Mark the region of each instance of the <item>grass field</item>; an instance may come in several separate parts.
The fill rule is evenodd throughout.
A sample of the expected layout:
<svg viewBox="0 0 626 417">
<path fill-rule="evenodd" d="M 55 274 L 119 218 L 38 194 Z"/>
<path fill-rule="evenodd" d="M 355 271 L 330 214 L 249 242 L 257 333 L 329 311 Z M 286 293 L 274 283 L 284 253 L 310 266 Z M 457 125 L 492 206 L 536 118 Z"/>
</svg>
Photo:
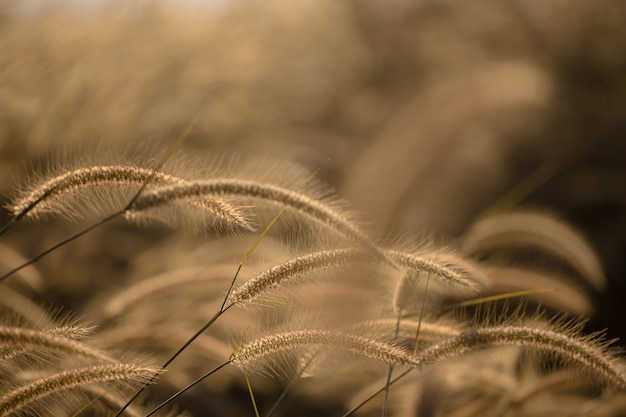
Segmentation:
<svg viewBox="0 0 626 417">
<path fill-rule="evenodd" d="M 229 1 L 195 9 L 171 4 L 110 2 L 90 9 L 54 5 L 23 13 L 9 0 L 0 6 L 0 416 L 315 416 L 620 416 L 626 413 L 623 315 L 626 298 L 626 61 L 626 6 L 614 1 L 421 1 L 386 1 Z"/>
</svg>

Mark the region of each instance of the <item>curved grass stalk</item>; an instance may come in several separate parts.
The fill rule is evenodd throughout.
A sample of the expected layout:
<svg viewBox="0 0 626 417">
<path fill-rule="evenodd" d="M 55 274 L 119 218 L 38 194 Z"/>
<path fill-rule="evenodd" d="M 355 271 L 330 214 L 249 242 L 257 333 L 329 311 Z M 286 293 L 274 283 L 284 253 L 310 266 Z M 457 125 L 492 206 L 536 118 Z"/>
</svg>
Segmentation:
<svg viewBox="0 0 626 417">
<path fill-rule="evenodd" d="M 496 326 L 494 327 L 480 328 L 465 332 L 454 338 L 436 344 L 420 352 L 416 359 L 421 363 L 430 363 L 489 347 L 512 345 L 530 348 L 557 357 L 567 364 L 576 365 L 583 371 L 601 383 L 619 390 L 626 390 L 626 377 L 621 366 L 611 353 L 599 342 L 589 337 L 575 337 L 557 331 L 519 326 Z"/>
<path fill-rule="evenodd" d="M 130 209 L 137 210 L 142 210 L 167 204 L 172 201 L 194 197 L 216 197 L 227 196 L 258 199 L 267 203 L 287 207 L 337 231 L 341 234 L 357 241 L 369 248 L 376 248 L 371 239 L 354 222 L 348 214 L 339 210 L 336 203 L 323 201 L 300 192 L 269 183 L 260 182 L 252 180 L 229 178 L 218 178 L 208 180 L 188 182 L 160 187 L 143 193 L 134 203 Z"/>
<path fill-rule="evenodd" d="M 50 396 L 64 392 L 88 384 L 116 381 L 131 383 L 138 383 L 148 380 L 157 370 L 151 367 L 144 367 L 131 364 L 111 364 L 107 365 L 92 366 L 68 370 L 52 375 L 40 378 L 3 395 L 0 399 L 0 417 L 6 417 Z"/>
<path fill-rule="evenodd" d="M 335 267 L 347 266 L 351 264 L 376 261 L 371 255 L 370 251 L 362 249 L 338 249 L 332 250 L 315 252 L 295 258 L 274 266 L 233 290 L 228 299 L 229 305 L 244 305 L 250 303 L 260 296 L 289 282 L 294 282 L 307 273 L 315 271 L 323 271 Z"/>
<path fill-rule="evenodd" d="M 268 358 L 278 355 L 279 356 L 294 350 L 322 347 L 345 351 L 366 358 L 389 364 L 393 363 L 399 365 L 418 366 L 419 362 L 414 356 L 402 349 L 384 342 L 358 335 L 335 331 L 311 329 L 303 329 L 269 335 L 241 345 L 233 354 L 231 359 L 234 364 L 243 369 L 258 369 L 264 367 Z"/>
<path fill-rule="evenodd" d="M 152 180 L 155 173 L 167 162 L 182 143 L 186 139 L 195 123 L 197 119 L 192 119 L 170 147 L 166 153 L 149 176 L 143 182 L 136 192 L 123 208 L 111 214 L 88 226 L 36 255 L 29 260 L 0 276 L 0 283 L 15 273 L 32 264 L 58 248 L 77 239 L 82 236 L 122 215 L 128 211 Z M 37 198 L 15 216 L 4 226 L 0 230 L 0 236 L 4 232 L 49 195 L 55 191 L 57 187 L 53 187 Z"/>
<path fill-rule="evenodd" d="M 154 179 L 155 176 L 164 165 L 173 155 L 185 140 L 188 136 L 197 121 L 197 114 L 185 127 L 175 140 L 161 159 L 143 180 L 139 184 L 139 188 L 136 192 L 123 208 L 115 217 L 124 213 L 135 202 L 137 198 Z M 53 195 L 63 184 L 72 181 L 67 181 L 67 178 L 62 178 L 60 181 L 50 185 L 41 192 L 35 194 L 25 206 L 20 209 L 15 210 L 16 212 L 13 218 L 0 230 L 0 234 L 4 233 L 10 226 L 23 217 L 29 214 L 32 210 L 49 196 Z M 28 193 L 24 198 L 26 198 L 32 193 Z"/>
<path fill-rule="evenodd" d="M 12 327 L 0 326 L 0 347 L 8 348 L 8 352 L 17 349 L 22 351 L 31 350 L 37 352 L 50 352 L 75 355 L 79 356 L 103 361 L 111 363 L 116 361 L 101 351 L 85 344 L 67 337 L 58 335 L 50 331 L 43 331 Z"/>
<path fill-rule="evenodd" d="M 368 358 L 384 362 L 410 366 L 414 367 L 419 365 L 414 356 L 407 352 L 394 346 L 372 339 L 356 335 L 322 330 L 298 330 L 284 333 L 270 335 L 239 346 L 233 354 L 230 359 L 198 378 L 174 394 L 144 417 L 149 417 L 191 388 L 229 364 L 234 364 L 241 368 L 245 373 L 247 369 L 254 369 L 254 363 L 263 361 L 269 356 L 286 352 L 296 349 L 315 347 L 325 347 L 343 350 Z M 394 379 L 393 383 L 407 374 L 410 369 Z"/>
<path fill-rule="evenodd" d="M 415 359 L 424 365 L 430 363 L 488 347 L 507 345 L 513 345 L 529 347 L 556 355 L 571 363 L 580 365 L 584 371 L 609 387 L 621 390 L 626 390 L 626 377 L 613 362 L 613 358 L 599 347 L 594 347 L 592 343 L 586 343 L 582 340 L 551 331 L 519 327 L 502 331 L 502 328 L 495 327 L 486 329 L 479 329 L 464 333 L 458 337 L 447 340 L 424 350 Z M 365 404 L 386 389 L 385 384 L 358 404 L 342 415 L 342 417 L 348 417 L 352 415 Z M 391 386 L 415 369 L 411 367 L 390 381 Z"/>
<path fill-rule="evenodd" d="M 425 258 L 412 254 L 393 251 L 390 256 L 408 270 L 398 282 L 395 288 L 392 304 L 396 312 L 416 310 L 422 310 L 428 297 L 429 303 L 436 303 L 445 298 L 451 297 L 466 296 L 476 292 L 485 285 L 486 280 L 478 269 L 466 261 L 451 255 L 443 255 L 440 260 L 438 255 L 432 259 Z"/>
<path fill-rule="evenodd" d="M 10 207 L 11 212 L 16 216 L 35 217 L 51 211 L 59 211 L 64 197 L 73 193 L 104 186 L 114 186 L 116 190 L 123 188 L 135 188 L 140 186 L 150 179 L 151 183 L 150 187 L 185 183 L 184 179 L 150 169 L 123 165 L 112 165 L 108 166 L 95 166 L 76 169 L 50 179 L 15 201 Z M 190 204 L 205 211 L 222 224 L 235 228 L 251 229 L 252 227 L 247 219 L 239 209 L 222 199 L 204 199 L 191 200 Z M 127 211 L 127 216 L 136 217 L 140 215 L 137 209 Z"/>
<path fill-rule="evenodd" d="M 296 281 L 306 274 L 315 271 L 322 271 L 332 268 L 354 265 L 373 264 L 384 264 L 383 260 L 372 255 L 371 250 L 356 248 L 347 248 L 313 252 L 299 257 L 294 258 L 270 268 L 242 285 L 233 291 L 228 300 L 231 305 L 244 305 L 253 301 L 258 297 L 289 282 Z M 474 289 L 477 285 L 460 268 L 456 268 L 451 262 L 440 262 L 428 259 L 412 254 L 407 254 L 397 251 L 384 250 L 383 254 L 393 261 L 398 261 L 398 265 L 409 270 L 409 274 L 414 280 L 425 275 L 431 275 L 439 281 L 456 289 L 467 290 Z"/>
<path fill-rule="evenodd" d="M 572 336 L 552 330 L 547 330 L 518 326 L 496 326 L 492 327 L 471 330 L 422 350 L 414 359 L 417 364 L 422 366 L 482 349 L 492 347 L 512 345 L 525 347 L 537 350 L 559 358 L 567 364 L 578 365 L 580 370 L 611 389 L 626 390 L 626 374 L 622 371 L 623 367 L 606 348 L 607 342 L 595 341 L 588 337 L 580 337 Z M 386 384 L 341 416 L 347 417 L 353 414 L 365 404 L 386 389 Z M 392 385 L 415 369 L 411 367 L 390 381 Z"/>
<path fill-rule="evenodd" d="M 112 165 L 108 166 L 94 166 L 74 169 L 49 179 L 18 198 L 9 207 L 11 212 L 16 216 L 23 212 L 26 217 L 35 217 L 51 209 L 51 206 L 65 195 L 80 190 L 106 185 L 113 185 L 119 187 L 126 187 L 141 186 L 146 179 L 151 177 L 154 185 L 182 182 L 183 180 L 174 176 L 139 167 L 119 165 Z"/>
<path fill-rule="evenodd" d="M 469 262 L 460 258 L 450 255 L 438 254 L 431 258 L 405 252 L 392 250 L 387 250 L 386 254 L 399 265 L 404 267 L 410 271 L 414 271 L 424 274 L 429 274 L 434 278 L 439 278 L 439 281 L 456 288 L 461 291 L 470 292 L 475 292 L 485 286 L 486 279 L 482 273 Z M 416 279 L 414 275 L 405 279 Z"/>
</svg>

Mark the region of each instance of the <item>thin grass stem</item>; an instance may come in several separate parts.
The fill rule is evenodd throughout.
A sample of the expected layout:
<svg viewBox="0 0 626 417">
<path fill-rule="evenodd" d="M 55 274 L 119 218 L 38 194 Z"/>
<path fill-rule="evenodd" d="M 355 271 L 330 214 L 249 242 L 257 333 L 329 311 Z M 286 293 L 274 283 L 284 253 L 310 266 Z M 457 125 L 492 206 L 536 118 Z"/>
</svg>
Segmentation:
<svg viewBox="0 0 626 417">
<path fill-rule="evenodd" d="M 195 123 L 195 118 L 186 127 L 169 149 L 165 155 L 160 161 L 152 172 L 145 180 L 139 189 L 129 201 L 124 208 L 113 213 L 87 227 L 45 250 L 21 265 L 4 274 L 0 278 L 0 283 L 13 274 L 37 261 L 53 251 L 99 227 L 105 224 L 128 211 L 153 179 L 156 174 L 173 154 L 187 137 Z M 21 218 L 57 188 L 53 187 L 42 196 L 29 205 L 16 216 L 16 218 Z M 8 224 L 14 224 L 17 220 L 15 219 Z M 8 226 L 5 226 L 1 232 L 4 232 Z"/>
<path fill-rule="evenodd" d="M 245 254 L 236 271 L 225 295 L 219 311 L 191 336 L 173 355 L 169 357 L 161 367 L 161 371 L 165 369 L 181 354 L 223 314 L 233 306 L 232 304 L 227 306 L 226 305 L 229 296 L 236 281 L 241 269 L 250 257 L 260 242 L 282 214 L 285 210 L 281 210 L 269 224 L 255 241 L 249 250 Z M 146 388 L 151 383 L 155 380 L 158 375 L 157 373 L 149 382 L 140 387 L 121 409 L 116 413 L 115 417 L 119 417 Z"/>
<path fill-rule="evenodd" d="M 202 381 L 229 364 L 232 363 L 232 360 L 228 360 L 210 371 L 201 376 L 189 384 L 185 387 L 178 391 L 159 405 L 149 412 L 145 417 L 150 417 L 184 393 Z"/>
<path fill-rule="evenodd" d="M 247 386 L 251 399 L 253 407 L 255 413 L 255 417 L 260 417 L 257 405 L 252 388 L 248 375 L 244 371 L 244 374 Z"/>
<path fill-rule="evenodd" d="M 76 233 L 66 238 L 31 258 L 28 261 L 0 276 L 0 283 L 15 273 L 28 266 L 36 262 L 40 259 L 59 248 L 79 238 L 97 228 L 120 216 L 124 213 L 124 210 L 119 210 L 96 222 Z"/>
<path fill-rule="evenodd" d="M 355 406 L 340 417 L 348 417 L 352 415 L 362 407 L 386 389 L 387 383 L 382 387 L 374 392 L 360 403 Z M 403 372 L 392 380 L 390 381 L 389 385 L 393 385 L 398 381 L 403 378 L 409 373 L 415 369 L 413 367 L 412 369 L 408 369 Z"/>
</svg>

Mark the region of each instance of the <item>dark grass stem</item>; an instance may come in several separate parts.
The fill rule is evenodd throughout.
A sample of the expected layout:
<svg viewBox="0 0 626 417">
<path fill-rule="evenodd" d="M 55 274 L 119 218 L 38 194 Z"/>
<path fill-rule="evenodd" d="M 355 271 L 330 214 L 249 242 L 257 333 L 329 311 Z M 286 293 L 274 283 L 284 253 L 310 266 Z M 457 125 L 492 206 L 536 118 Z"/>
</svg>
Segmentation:
<svg viewBox="0 0 626 417">
<path fill-rule="evenodd" d="M 360 403 L 355 406 L 351 409 L 342 415 L 341 417 L 348 417 L 352 415 L 356 412 L 363 406 L 373 399 L 379 394 L 387 389 L 387 383 L 386 385 L 374 392 Z M 390 381 L 388 385 L 390 386 L 394 384 L 398 381 L 403 378 L 409 373 L 415 369 L 413 368 L 405 371 Z"/>
<path fill-rule="evenodd" d="M 285 387 L 280 395 L 276 400 L 272 406 L 265 415 L 265 417 L 271 417 L 275 413 L 279 406 L 286 397 L 289 392 L 300 379 L 309 366 L 313 361 L 316 355 L 314 354 L 309 357 L 309 358 L 295 378 L 289 382 L 289 384 Z"/>
<path fill-rule="evenodd" d="M 159 373 L 156 373 L 138 389 L 128 401 L 118 411 L 115 415 L 115 417 L 121 416 L 124 412 L 139 396 L 142 392 L 146 390 L 149 385 L 155 382 L 160 373 L 164 370 L 185 350 L 225 312 L 231 307 L 229 305 L 226 309 L 220 310 L 199 329 L 173 354 L 168 359 L 168 360 L 161 365 Z M 153 410 L 155 413 L 157 410 Z"/>
<path fill-rule="evenodd" d="M 413 350 L 413 355 L 417 355 L 417 351 L 419 342 L 419 337 L 421 329 L 422 320 L 424 315 L 425 310 L 425 306 L 426 296 L 422 301 L 421 309 L 420 311 L 417 329 L 416 331 L 415 342 Z M 427 278 L 425 285 L 425 293 L 427 292 L 429 283 L 430 281 L 430 273 L 429 275 L 428 273 Z"/>
<path fill-rule="evenodd" d="M 66 238 L 38 254 L 19 266 L 9 271 L 0 277 L 0 283 L 15 273 L 34 263 L 48 254 L 88 233 L 93 230 L 126 213 L 133 205 L 154 178 L 156 174 L 173 155 L 187 137 L 191 131 L 196 122 L 195 117 L 185 128 L 170 147 L 167 152 L 154 168 L 152 174 L 148 176 L 142 185 L 123 208 L 94 223 L 80 231 Z M 62 184 L 58 184 L 49 190 L 19 213 L 4 226 L 0 230 L 0 236 L 42 201 L 53 193 Z"/>
<path fill-rule="evenodd" d="M 230 295 L 242 268 L 262 240 L 284 212 L 283 208 L 268 225 L 251 246 L 242 259 L 227 290 L 220 308 L 216 314 L 212 317 L 187 340 L 175 353 L 170 356 L 160 368 L 160 373 L 164 370 L 177 358 L 223 314 L 236 304 L 230 304 L 226 306 L 227 301 Z M 116 413 L 114 417 L 119 417 L 138 397 L 142 392 L 146 390 L 149 385 L 155 381 L 159 374 L 155 374 L 152 378 L 140 387 L 120 410 Z M 192 384 L 186 388 L 187 389 L 191 388 Z M 205 378 L 211 374 L 209 373 Z M 201 378 L 198 382 L 202 380 Z"/>
<path fill-rule="evenodd" d="M 48 190 L 11 219 L 0 229 L 0 236 L 4 234 L 7 230 L 25 216 L 35 207 L 42 201 L 54 193 L 61 183 Z"/>
<path fill-rule="evenodd" d="M 392 380 L 393 365 L 392 363 L 389 367 L 388 377 L 386 384 L 380 389 L 373 393 L 359 404 L 354 407 L 343 415 L 340 417 L 349 417 L 361 408 L 365 404 L 370 401 L 383 391 L 385 396 L 383 403 L 383 409 L 382 416 L 386 417 L 386 408 L 390 386 L 411 372 L 414 369 L 408 369 Z M 421 309 L 419 315 L 418 326 L 416 331 L 415 342 L 413 352 L 413 356 L 417 355 L 418 344 L 422 320 L 424 315 L 425 309 L 426 294 L 428 290 L 431 274 L 429 273 L 426 280 L 424 291 L 424 298 L 422 301 Z M 402 312 L 401 309 L 398 313 L 398 318 L 397 320 L 394 339 L 397 338 L 398 333 L 402 316 Z"/>
<path fill-rule="evenodd" d="M 124 214 L 126 208 L 109 215 L 106 217 L 96 222 L 76 233 L 64 239 L 29 259 L 28 261 L 9 271 L 0 277 L 0 283 L 22 269 L 36 262 L 40 259 L 59 248 L 73 241 L 95 229 Z"/>
<path fill-rule="evenodd" d="M 385 386 L 384 396 L 382 410 L 382 417 L 387 417 L 387 407 L 390 388 L 390 384 L 394 368 L 394 363 L 389 364 L 387 379 Z M 399 332 L 400 324 L 402 316 L 402 311 L 403 310 L 399 309 L 396 323 L 393 341 L 396 343 Z"/>
<path fill-rule="evenodd" d="M 145 417 L 150 417 L 184 393 L 191 388 L 221 369 L 226 366 L 232 363 L 232 360 L 228 360 L 210 371 L 201 376 L 182 389 L 177 392 L 163 402 L 148 413 Z"/>
</svg>

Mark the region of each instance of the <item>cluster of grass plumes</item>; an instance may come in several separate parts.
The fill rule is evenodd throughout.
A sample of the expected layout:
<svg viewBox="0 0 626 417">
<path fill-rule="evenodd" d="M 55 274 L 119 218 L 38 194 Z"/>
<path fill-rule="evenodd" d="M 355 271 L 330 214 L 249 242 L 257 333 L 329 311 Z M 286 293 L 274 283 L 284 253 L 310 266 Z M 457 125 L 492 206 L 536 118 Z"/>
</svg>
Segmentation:
<svg viewBox="0 0 626 417">
<path fill-rule="evenodd" d="M 624 361 L 612 338 L 624 331 L 618 279 L 623 278 L 624 194 L 624 53 L 626 6 L 612 0 L 529 3 L 517 0 L 457 2 L 230 1 L 191 13 L 152 2 L 135 8 L 114 0 L 102 9 L 13 11 L 11 2 L 0 5 L 0 176 L 1 220 L 11 228 L 0 232 L 0 276 L 15 269 L 0 282 L 0 402 L 6 415 L 115 415 L 143 385 L 153 381 L 123 413 L 143 417 L 165 397 L 199 380 L 173 402 L 196 415 L 253 415 L 254 405 L 240 400 L 251 385 L 261 415 L 342 415 L 355 406 L 362 415 L 520 416 L 559 415 L 619 416 L 624 410 Z M 183 147 L 199 161 L 162 161 L 160 145 L 148 146 L 130 157 L 109 142 L 171 137 L 195 114 L 195 126 Z M 19 186 L 10 183 L 19 160 L 47 159 L 51 143 L 86 141 L 80 157 L 17 177 Z M 306 168 L 251 158 L 204 158 L 200 148 L 228 147 L 303 163 Z M 17 270 L 25 261 L 113 212 L 111 219 L 28 267 Z M 377 239 L 391 229 L 406 235 L 443 234 L 446 244 L 416 238 Z M 75 311 L 95 325 L 93 329 L 48 313 L 52 310 Z M 145 366 L 144 354 L 168 370 Z M 337 195 L 318 178 L 339 187 Z M 585 328 L 579 318 L 592 318 Z"/>
<path fill-rule="evenodd" d="M 159 368 L 146 362 L 145 358 L 116 354 L 117 349 L 103 350 L 95 346 L 90 339 L 93 328 L 77 323 L 57 323 L 49 317 L 48 327 L 55 322 L 54 327 L 32 328 L 25 325 L 0 325 L 0 371 L 2 378 L 0 401 L 0 415 L 7 416 L 36 414 L 44 416 L 80 414 L 82 409 L 89 407 L 102 413 L 112 412 L 123 404 L 124 399 L 133 388 L 148 382 L 153 375 L 160 372 Z M 143 415 L 143 407 L 133 406 L 127 413 L 131 416 Z M 29 317 L 16 317 L 22 321 Z"/>
<path fill-rule="evenodd" d="M 552 288 L 521 286 L 514 293 L 502 294 L 502 278 L 492 272 L 493 263 L 503 264 L 496 251 L 515 252 L 519 246 L 544 259 L 547 266 L 540 272 L 549 283 L 555 264 L 563 282 L 582 280 L 590 293 L 601 289 L 604 277 L 591 247 L 565 222 L 540 211 L 492 214 L 478 220 L 463 238 L 462 247 L 474 260 L 441 244 L 412 239 L 388 242 L 373 237 L 340 198 L 294 166 L 253 160 L 225 162 L 207 178 L 189 170 L 185 177 L 166 173 L 171 151 L 152 169 L 129 164 L 71 167 L 32 181 L 8 205 L 14 217 L 5 230 L 20 228 L 25 220 L 44 221 L 36 215 L 50 210 L 66 216 L 78 197 L 95 200 L 96 212 L 103 210 L 95 196 L 122 191 L 106 220 L 137 215 L 151 208 L 180 210 L 179 216 L 200 208 L 207 219 L 201 223 L 207 230 L 232 222 L 226 229 L 237 238 L 205 237 L 192 243 L 198 247 L 173 246 L 167 241 L 134 261 L 135 279 L 119 283 L 86 304 L 85 312 L 99 325 L 87 343 L 82 327 L 69 323 L 56 324 L 34 305 L 30 312 L 4 301 L 2 309 L 11 310 L 12 322 L 6 314 L 0 334 L 2 368 L 8 377 L 0 404 L 4 416 L 27 409 L 82 413 L 82 406 L 91 412 L 139 415 L 137 397 L 145 395 L 157 402 L 151 383 L 175 393 L 168 402 L 193 392 L 221 393 L 248 389 L 269 408 L 282 379 L 290 382 L 285 388 L 313 401 L 320 398 L 337 411 L 356 403 L 357 407 L 400 416 L 417 407 L 427 407 L 422 378 L 455 379 L 461 375 L 450 363 L 462 364 L 477 371 L 470 381 L 479 381 L 495 372 L 489 362 L 492 355 L 541 371 L 533 376 L 536 386 L 554 386 L 554 401 L 560 400 L 560 372 L 574 372 L 585 376 L 586 384 L 572 388 L 571 394 L 588 399 L 598 395 L 614 396 L 626 388 L 624 362 L 601 334 L 587 334 L 578 322 L 549 318 L 566 300 L 544 297 L 546 320 L 523 303 L 513 311 L 493 308 L 490 317 L 468 319 L 467 309 L 509 298 L 543 296 Z M 497 393 L 499 411 L 534 406 L 535 394 L 515 395 L 514 385 L 522 383 L 513 366 L 479 389 L 469 383 L 441 387 L 458 397 L 454 405 L 429 404 L 442 412 L 478 415 Z M 127 349 L 156 356 L 161 367 L 147 367 L 135 359 L 118 360 L 119 352 Z M 358 399 L 362 389 L 384 392 L 384 403 Z M 4 286 L 21 282 L 9 272 L 2 277 Z M 528 266 L 513 262 L 506 265 L 511 271 L 524 271 Z M 88 223 L 87 233 L 105 222 Z M 161 412 L 158 406 L 144 416 Z M 494 388 L 504 379 L 507 387 Z"/>
</svg>

